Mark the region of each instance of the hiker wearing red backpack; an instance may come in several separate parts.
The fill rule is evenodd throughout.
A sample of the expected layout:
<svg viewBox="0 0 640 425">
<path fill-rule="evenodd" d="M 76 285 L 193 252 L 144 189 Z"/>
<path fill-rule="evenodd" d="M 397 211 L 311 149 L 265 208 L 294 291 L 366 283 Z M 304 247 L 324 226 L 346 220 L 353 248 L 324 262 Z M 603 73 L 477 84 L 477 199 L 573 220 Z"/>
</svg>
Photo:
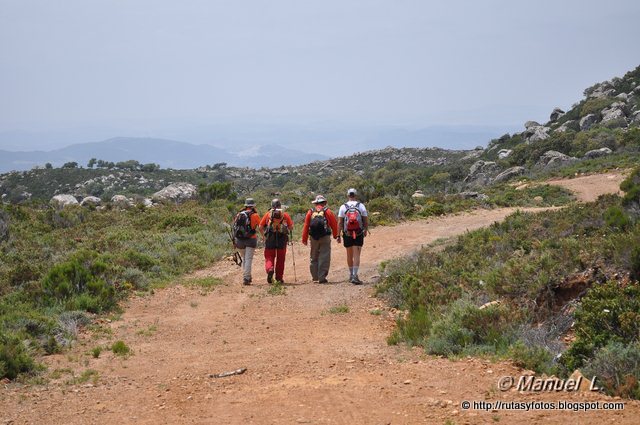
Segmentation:
<svg viewBox="0 0 640 425">
<path fill-rule="evenodd" d="M 350 272 L 349 282 L 355 284 L 360 284 L 364 283 L 358 278 L 358 271 L 360 263 L 360 256 L 365 237 L 368 233 L 368 214 L 365 206 L 356 200 L 357 194 L 356 189 L 352 188 L 347 191 L 348 201 L 340 207 L 338 215 L 339 221 L 338 226 L 342 232 L 343 243 L 347 253 L 347 261 Z M 336 240 L 340 243 L 340 236 Z"/>
<path fill-rule="evenodd" d="M 260 222 L 260 217 L 255 207 L 255 202 L 253 198 L 246 198 L 244 205 L 244 209 L 238 212 L 234 218 L 232 228 L 234 239 L 234 244 L 240 254 L 242 259 L 243 277 L 243 285 L 249 285 L 252 281 L 252 262 L 257 243 L 257 228 Z"/>
<path fill-rule="evenodd" d="M 327 206 L 327 201 L 322 195 L 318 195 L 312 203 L 316 206 L 307 212 L 302 232 L 302 242 L 305 246 L 308 244 L 310 235 L 310 270 L 313 281 L 323 284 L 328 282 L 327 278 L 330 266 L 331 254 L 331 235 L 335 239 L 339 237 L 337 220 L 334 213 Z"/>
<path fill-rule="evenodd" d="M 282 283 L 285 265 L 286 250 L 289 234 L 293 229 L 293 222 L 289 214 L 283 211 L 281 203 L 279 199 L 272 199 L 271 208 L 263 217 L 259 224 L 259 228 L 265 243 L 264 258 L 265 256 L 265 269 L 267 273 L 267 283 L 274 283 L 273 277 L 275 272 L 275 279 Z"/>
</svg>

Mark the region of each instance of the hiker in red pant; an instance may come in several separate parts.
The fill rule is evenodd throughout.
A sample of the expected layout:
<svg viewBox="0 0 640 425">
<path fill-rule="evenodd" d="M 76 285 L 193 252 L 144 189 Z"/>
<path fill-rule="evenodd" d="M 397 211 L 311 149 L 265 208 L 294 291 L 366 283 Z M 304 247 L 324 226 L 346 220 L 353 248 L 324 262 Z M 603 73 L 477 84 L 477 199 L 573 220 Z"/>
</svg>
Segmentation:
<svg viewBox="0 0 640 425">
<path fill-rule="evenodd" d="M 265 243 L 264 255 L 265 259 L 265 269 L 267 273 L 267 283 L 274 283 L 273 277 L 275 271 L 275 279 L 283 284 L 283 277 L 285 265 L 286 251 L 289 234 L 293 229 L 294 224 L 288 213 L 284 212 L 279 199 L 273 199 L 270 210 L 264 215 L 260 223 L 259 229 Z"/>
</svg>

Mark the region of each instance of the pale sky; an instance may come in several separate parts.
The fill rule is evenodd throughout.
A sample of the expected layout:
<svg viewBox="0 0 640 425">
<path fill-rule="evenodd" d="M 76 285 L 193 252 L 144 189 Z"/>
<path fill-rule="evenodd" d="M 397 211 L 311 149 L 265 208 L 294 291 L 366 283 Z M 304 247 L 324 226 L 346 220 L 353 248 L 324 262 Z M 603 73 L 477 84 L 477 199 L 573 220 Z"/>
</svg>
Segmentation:
<svg viewBox="0 0 640 425">
<path fill-rule="evenodd" d="M 245 0 L 241 1 L 195 0 L 0 0 L 0 131 L 50 131 L 76 127 L 113 127 L 124 131 L 142 128 L 152 135 L 155 129 L 226 123 L 311 123 L 331 120 L 346 123 L 425 126 L 443 124 L 509 125 L 534 119 L 545 122 L 554 106 L 569 108 L 590 84 L 622 75 L 640 64 L 640 1 L 634 0 L 551 0 L 537 1 L 493 0 L 478 1 L 376 0 Z"/>
</svg>

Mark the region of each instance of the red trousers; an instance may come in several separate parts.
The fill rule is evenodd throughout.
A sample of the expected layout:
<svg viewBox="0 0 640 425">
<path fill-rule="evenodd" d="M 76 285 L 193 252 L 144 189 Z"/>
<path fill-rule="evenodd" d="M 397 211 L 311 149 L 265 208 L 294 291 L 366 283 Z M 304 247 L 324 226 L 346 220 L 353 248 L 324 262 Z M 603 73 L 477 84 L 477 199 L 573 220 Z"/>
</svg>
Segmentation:
<svg viewBox="0 0 640 425">
<path fill-rule="evenodd" d="M 266 248 L 264 249 L 265 265 L 265 269 L 267 273 L 274 270 L 274 260 L 275 262 L 275 278 L 280 281 L 282 281 L 285 267 L 286 247 L 281 249 L 270 249 Z"/>
</svg>

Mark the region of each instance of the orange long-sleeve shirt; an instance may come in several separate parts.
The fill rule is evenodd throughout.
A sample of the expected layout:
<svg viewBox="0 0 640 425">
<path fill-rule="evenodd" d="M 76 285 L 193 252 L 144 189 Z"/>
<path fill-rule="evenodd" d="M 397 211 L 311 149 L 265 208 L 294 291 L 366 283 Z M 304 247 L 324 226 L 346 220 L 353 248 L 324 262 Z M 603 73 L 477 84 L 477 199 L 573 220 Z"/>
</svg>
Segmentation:
<svg viewBox="0 0 640 425">
<path fill-rule="evenodd" d="M 265 229 L 268 226 L 270 218 L 271 210 L 270 210 L 265 213 L 265 214 L 259 224 L 261 233 L 265 234 L 264 233 Z M 285 212 L 283 212 L 283 221 L 287 226 L 290 232 L 294 228 L 294 224 L 289 214 Z"/>
<path fill-rule="evenodd" d="M 334 213 L 328 208 L 327 208 L 325 212 L 325 218 L 327 219 L 327 223 L 331 230 L 334 238 L 338 237 L 338 226 L 336 217 Z M 311 219 L 314 209 L 310 209 L 306 215 L 304 224 L 302 232 L 302 241 L 305 245 L 307 243 L 309 235 L 309 230 Z"/>
</svg>

